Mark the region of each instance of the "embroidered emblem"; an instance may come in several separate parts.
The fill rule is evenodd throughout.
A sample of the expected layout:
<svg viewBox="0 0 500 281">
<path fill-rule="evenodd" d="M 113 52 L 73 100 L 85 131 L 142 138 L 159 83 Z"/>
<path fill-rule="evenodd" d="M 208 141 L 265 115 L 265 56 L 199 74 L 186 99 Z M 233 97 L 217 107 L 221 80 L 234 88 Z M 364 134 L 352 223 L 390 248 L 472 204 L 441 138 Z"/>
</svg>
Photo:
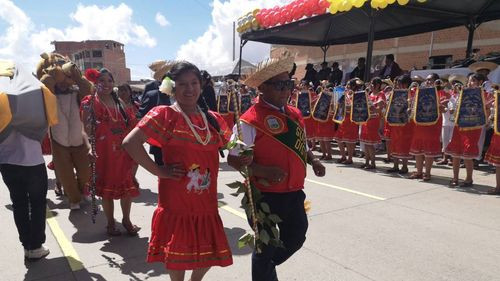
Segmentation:
<svg viewBox="0 0 500 281">
<path fill-rule="evenodd" d="M 284 126 L 283 121 L 279 118 L 275 116 L 271 115 L 267 116 L 264 118 L 266 129 L 268 129 L 271 133 L 276 134 L 280 133 L 284 131 Z"/>
<path fill-rule="evenodd" d="M 190 180 L 187 185 L 186 188 L 188 192 L 192 191 L 198 194 L 202 194 L 203 192 L 204 191 L 209 189 L 211 181 L 210 176 L 210 172 L 208 168 L 204 174 L 201 173 L 199 164 L 192 164 L 187 175 Z"/>
</svg>

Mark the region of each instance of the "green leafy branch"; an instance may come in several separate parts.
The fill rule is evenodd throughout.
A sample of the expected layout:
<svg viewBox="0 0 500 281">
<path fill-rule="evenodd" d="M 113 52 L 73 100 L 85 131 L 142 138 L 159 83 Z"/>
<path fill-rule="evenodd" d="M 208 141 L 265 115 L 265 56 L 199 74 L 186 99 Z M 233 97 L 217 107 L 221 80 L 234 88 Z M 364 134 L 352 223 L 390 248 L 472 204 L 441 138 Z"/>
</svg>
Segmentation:
<svg viewBox="0 0 500 281">
<path fill-rule="evenodd" d="M 238 241 L 238 247 L 241 248 L 248 246 L 257 250 L 257 252 L 261 252 L 263 245 L 270 245 L 276 247 L 283 247 L 283 243 L 279 238 L 279 231 L 276 225 L 282 221 L 278 215 L 271 213 L 270 207 L 266 202 L 262 202 L 262 194 L 249 179 L 251 175 L 247 169 L 241 169 L 240 174 L 245 178 L 245 182 L 237 181 L 226 185 L 235 190 L 234 197 L 243 194 L 241 201 L 241 206 L 245 211 L 247 217 L 250 222 L 252 221 L 252 207 L 247 192 L 248 188 L 251 191 L 255 210 L 257 225 L 257 229 L 253 229 L 258 233 L 253 234 L 247 233 L 240 237 Z M 253 146 L 248 146 L 240 140 L 234 140 L 227 144 L 228 150 L 238 146 L 240 150 L 240 155 L 249 156 L 253 154 Z M 259 183 L 266 185 L 270 184 L 266 181 L 262 179 Z"/>
</svg>

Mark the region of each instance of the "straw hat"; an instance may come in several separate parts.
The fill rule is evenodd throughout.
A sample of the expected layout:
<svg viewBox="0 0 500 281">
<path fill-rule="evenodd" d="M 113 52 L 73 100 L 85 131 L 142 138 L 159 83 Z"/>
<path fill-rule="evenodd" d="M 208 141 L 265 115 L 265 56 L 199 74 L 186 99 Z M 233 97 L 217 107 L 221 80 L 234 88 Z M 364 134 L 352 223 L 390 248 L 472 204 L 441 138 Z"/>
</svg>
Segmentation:
<svg viewBox="0 0 500 281">
<path fill-rule="evenodd" d="M 172 67 L 175 62 L 174 61 L 160 60 L 152 63 L 148 66 L 153 73 L 153 78 L 158 81 L 160 81 L 163 77 Z"/>
<path fill-rule="evenodd" d="M 389 78 L 384 79 L 380 80 L 383 82 L 381 83 L 387 84 L 389 86 L 393 87 L 394 85 L 393 81 Z"/>
<path fill-rule="evenodd" d="M 413 75 L 415 76 L 411 76 L 413 77 L 411 78 L 413 82 L 423 82 L 424 80 L 421 76 L 417 75 Z"/>
<path fill-rule="evenodd" d="M 463 75 L 457 74 L 451 74 L 448 79 L 450 83 L 454 84 L 452 83 L 455 81 L 462 83 L 462 85 L 466 85 L 467 83 L 467 77 Z"/>
<path fill-rule="evenodd" d="M 498 65 L 496 63 L 492 62 L 484 61 L 479 61 L 481 62 L 476 62 L 470 65 L 469 64 L 469 69 L 474 72 L 477 72 L 481 70 L 485 69 L 491 72 L 492 71 L 496 69 Z"/>
<path fill-rule="evenodd" d="M 244 82 L 244 84 L 252 88 L 256 88 L 269 79 L 284 72 L 288 72 L 292 70 L 295 57 L 289 52 L 287 51 L 277 58 L 271 58 L 264 61 L 258 64 L 256 68 L 249 76 Z"/>
</svg>

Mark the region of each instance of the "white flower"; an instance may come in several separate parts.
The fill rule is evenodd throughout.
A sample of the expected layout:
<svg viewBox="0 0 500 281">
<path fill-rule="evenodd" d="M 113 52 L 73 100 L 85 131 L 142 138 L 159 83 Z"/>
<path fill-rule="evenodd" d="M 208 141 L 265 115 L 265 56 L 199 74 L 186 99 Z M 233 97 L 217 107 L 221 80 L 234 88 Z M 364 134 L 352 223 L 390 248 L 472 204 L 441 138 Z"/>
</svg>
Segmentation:
<svg viewBox="0 0 500 281">
<path fill-rule="evenodd" d="M 162 82 L 159 89 L 160 91 L 161 92 L 168 95 L 172 95 L 173 91 L 173 90 L 175 87 L 175 81 L 174 81 L 169 77 L 165 77 Z"/>
</svg>

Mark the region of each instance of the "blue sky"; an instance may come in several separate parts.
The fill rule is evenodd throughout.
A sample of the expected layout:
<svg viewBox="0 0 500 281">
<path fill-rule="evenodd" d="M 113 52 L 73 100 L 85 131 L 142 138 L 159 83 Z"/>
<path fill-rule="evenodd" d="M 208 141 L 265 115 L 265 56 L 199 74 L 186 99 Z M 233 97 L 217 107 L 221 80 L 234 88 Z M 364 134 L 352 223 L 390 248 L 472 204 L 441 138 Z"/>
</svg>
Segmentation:
<svg viewBox="0 0 500 281">
<path fill-rule="evenodd" d="M 193 62 L 203 69 L 207 69 L 214 74 L 225 74 L 232 70 L 232 22 L 245 13 L 258 7 L 263 8 L 289 2 L 288 0 L 238 0 L 126 1 L 107 0 L 97 1 L 70 1 L 56 0 L 52 1 L 0 0 L 0 58 L 8 58 L 28 64 L 35 64 L 41 52 L 54 50 L 49 43 L 53 40 L 71 40 L 78 41 L 90 39 L 110 39 L 120 41 L 125 44 L 127 65 L 132 71 L 132 78 L 150 77 L 147 65 L 156 59 L 186 59 Z M 243 58 L 255 63 L 269 56 L 269 44 L 247 44 Z M 169 22 L 162 27 L 155 19 L 158 12 Z"/>
</svg>

